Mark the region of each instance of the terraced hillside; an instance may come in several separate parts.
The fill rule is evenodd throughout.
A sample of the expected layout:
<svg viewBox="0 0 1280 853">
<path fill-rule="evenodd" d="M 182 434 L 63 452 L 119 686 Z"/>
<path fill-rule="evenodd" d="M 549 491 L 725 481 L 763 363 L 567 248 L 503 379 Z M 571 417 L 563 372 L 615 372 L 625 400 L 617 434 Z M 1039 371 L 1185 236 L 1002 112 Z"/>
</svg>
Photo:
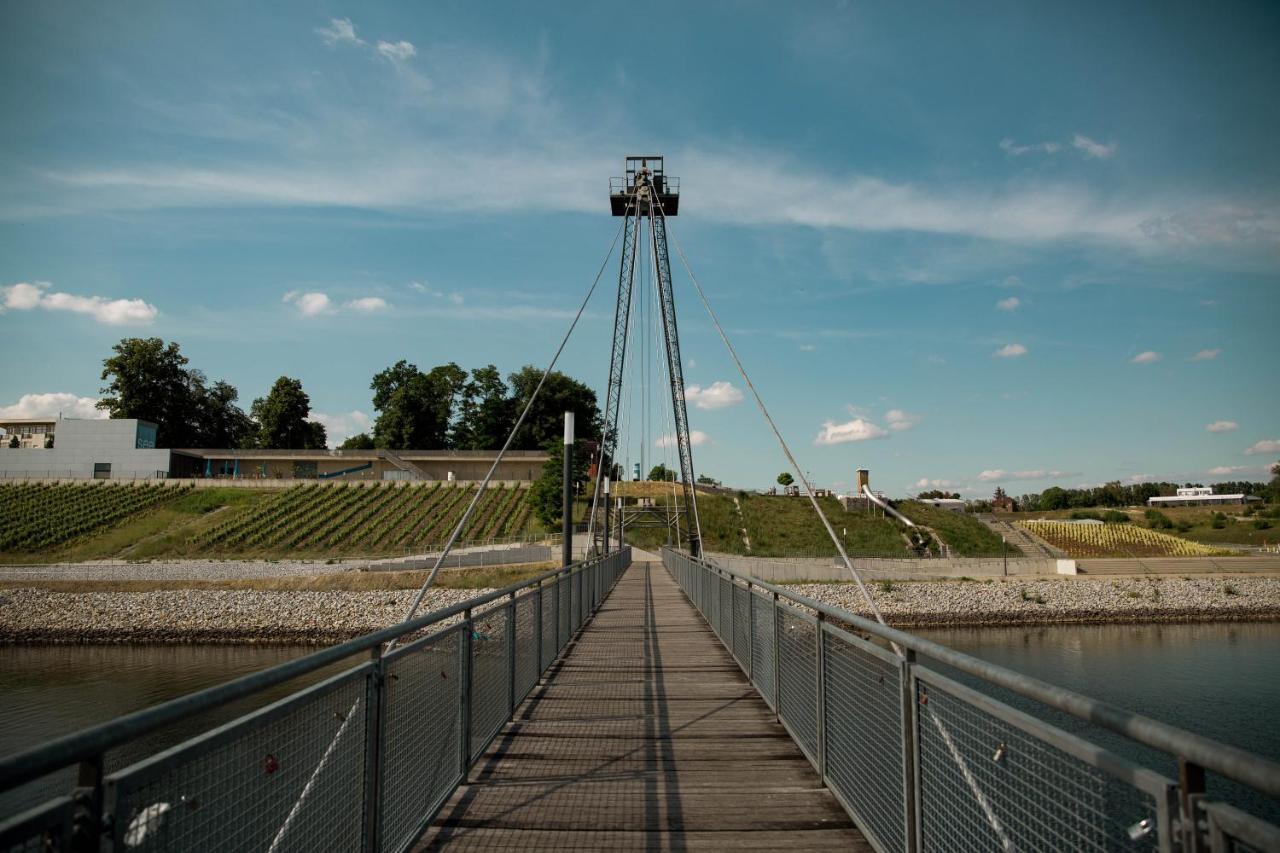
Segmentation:
<svg viewBox="0 0 1280 853">
<path fill-rule="evenodd" d="M 344 488 L 310 484 L 287 489 L 252 507 L 246 508 L 192 537 L 190 543 L 203 552 L 272 551 L 375 554 L 444 543 L 474 495 L 476 486 L 406 486 L 378 483 Z M 515 536 L 525 532 L 533 510 L 525 487 L 489 487 L 482 498 L 463 537 L 469 541 Z"/>
<path fill-rule="evenodd" d="M 0 485 L 0 552 L 39 551 L 90 535 L 144 512 L 148 509 L 180 497 L 190 489 L 170 486 L 101 483 L 87 484 L 61 484 L 24 483 Z"/>
<path fill-rule="evenodd" d="M 1023 556 L 1021 550 L 1012 545 L 1005 546 L 999 535 L 970 515 L 954 512 L 916 501 L 903 501 L 896 504 L 896 509 L 917 524 L 929 527 L 947 544 L 953 557 L 998 557 L 1003 555 L 1011 557 Z"/>
<path fill-rule="evenodd" d="M 1210 547 L 1184 539 L 1129 524 L 1083 524 L 1054 521 L 1017 521 L 1019 525 L 1064 551 L 1073 558 L 1130 557 L 1169 557 L 1228 556 L 1237 553 L 1230 550 Z"/>
<path fill-rule="evenodd" d="M 835 549 L 807 499 L 799 497 L 773 496 L 739 493 L 736 499 L 728 495 L 699 493 L 698 502 L 705 551 L 760 556 L 831 556 Z M 911 557 L 902 534 L 902 526 L 890 519 L 845 510 L 835 499 L 825 498 L 819 502 L 850 555 Z M 627 540 L 641 547 L 655 548 L 665 542 L 665 531 L 654 529 L 629 530 Z M 743 529 L 750 544 L 749 551 L 743 537 Z"/>
</svg>

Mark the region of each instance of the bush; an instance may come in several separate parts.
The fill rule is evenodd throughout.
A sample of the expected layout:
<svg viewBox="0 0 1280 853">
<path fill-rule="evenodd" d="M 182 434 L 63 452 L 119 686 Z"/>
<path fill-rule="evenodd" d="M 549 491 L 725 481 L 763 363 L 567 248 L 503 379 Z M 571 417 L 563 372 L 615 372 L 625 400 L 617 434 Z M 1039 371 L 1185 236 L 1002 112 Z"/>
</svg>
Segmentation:
<svg viewBox="0 0 1280 853">
<path fill-rule="evenodd" d="M 1130 521 L 1128 514 L 1114 510 L 1108 510 L 1102 514 L 1102 521 L 1109 523 L 1126 523 Z"/>
<path fill-rule="evenodd" d="M 1174 525 L 1170 518 L 1160 511 L 1153 509 L 1147 509 L 1144 514 L 1149 526 L 1153 529 L 1172 529 Z"/>
<path fill-rule="evenodd" d="M 1262 530 L 1270 529 L 1272 526 L 1271 522 L 1263 518 L 1254 519 L 1253 526 L 1255 529 Z"/>
<path fill-rule="evenodd" d="M 1090 519 L 1095 520 L 1103 520 L 1103 516 L 1099 512 L 1091 510 L 1075 510 L 1070 513 L 1070 518 L 1074 520 L 1086 520 Z"/>
</svg>

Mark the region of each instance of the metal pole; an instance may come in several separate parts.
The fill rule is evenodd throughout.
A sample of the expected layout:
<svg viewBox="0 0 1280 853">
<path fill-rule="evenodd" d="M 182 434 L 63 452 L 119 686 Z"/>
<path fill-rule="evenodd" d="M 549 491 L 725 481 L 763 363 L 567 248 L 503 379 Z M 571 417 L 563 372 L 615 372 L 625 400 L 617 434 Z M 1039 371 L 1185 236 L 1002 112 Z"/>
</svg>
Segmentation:
<svg viewBox="0 0 1280 853">
<path fill-rule="evenodd" d="M 1007 539 L 1002 535 L 1002 574 L 1007 577 L 1008 573 L 1007 568 Z"/>
<path fill-rule="evenodd" d="M 606 475 L 603 479 L 603 485 L 604 499 L 603 503 L 604 509 L 603 531 L 604 553 L 606 556 L 610 551 L 610 478 Z"/>
<path fill-rule="evenodd" d="M 574 413 L 570 411 L 564 413 L 564 435 L 562 489 L 562 566 L 570 566 L 573 561 L 573 526 L 572 517 L 573 497 L 572 486 L 573 468 Z"/>
<path fill-rule="evenodd" d="M 623 506 L 623 497 L 616 498 L 617 503 L 618 517 L 618 547 L 620 551 L 624 547 L 625 537 L 625 520 Z"/>
</svg>

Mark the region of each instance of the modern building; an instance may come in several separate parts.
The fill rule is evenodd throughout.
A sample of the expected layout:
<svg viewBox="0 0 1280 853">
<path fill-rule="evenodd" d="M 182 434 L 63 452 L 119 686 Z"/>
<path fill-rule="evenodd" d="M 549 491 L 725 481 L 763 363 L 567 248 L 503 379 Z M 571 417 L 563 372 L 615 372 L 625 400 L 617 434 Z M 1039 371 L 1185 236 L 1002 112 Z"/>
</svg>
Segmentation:
<svg viewBox="0 0 1280 853">
<path fill-rule="evenodd" d="M 918 502 L 926 504 L 953 512 L 962 513 L 966 511 L 967 504 L 966 500 L 953 498 L 915 498 Z"/>
<path fill-rule="evenodd" d="M 254 479 L 481 481 L 497 457 L 497 451 L 443 450 L 327 450 L 156 449 L 156 424 L 134 419 L 62 420 L 52 421 L 12 421 L 0 424 L 9 434 L 19 436 L 19 447 L 9 448 L 7 439 L 0 448 L 0 479 L 155 479 L 178 478 L 243 480 Z M 492 477 L 499 481 L 529 481 L 536 478 L 549 457 L 545 451 L 508 451 Z M 44 440 L 57 430 L 53 447 L 45 449 Z M 36 425 L 45 429 L 35 433 Z"/>
<path fill-rule="evenodd" d="M 1212 487 L 1187 487 L 1176 489 L 1176 496 L 1160 496 L 1148 498 L 1148 506 L 1189 506 L 1235 504 L 1244 504 L 1262 499 L 1242 493 L 1215 495 Z"/>
<path fill-rule="evenodd" d="M 0 430 L 4 431 L 3 446 L 8 449 L 13 444 L 17 445 L 11 449 L 45 449 L 53 438 L 56 420 L 48 419 L 0 419 Z"/>
</svg>

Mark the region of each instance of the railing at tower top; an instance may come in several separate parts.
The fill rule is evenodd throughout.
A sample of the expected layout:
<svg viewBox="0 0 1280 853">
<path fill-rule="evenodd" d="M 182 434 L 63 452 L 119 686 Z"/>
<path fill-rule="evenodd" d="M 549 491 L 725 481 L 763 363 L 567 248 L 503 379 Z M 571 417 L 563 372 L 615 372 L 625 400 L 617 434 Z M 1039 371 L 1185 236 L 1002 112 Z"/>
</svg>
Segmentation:
<svg viewBox="0 0 1280 853">
<path fill-rule="evenodd" d="M 239 679 L 134 713 L 0 760 L 0 797 L 74 768 L 70 790 L 0 822 L 0 851 L 107 850 L 400 851 L 412 845 L 631 561 L 629 548 L 539 576 Z M 118 750 L 157 731 L 247 698 L 272 696 L 272 689 L 323 670 L 324 679 L 116 771 L 107 762 Z M 368 655 L 361 663 L 330 674 L 358 655 Z M 398 637 L 404 643 L 385 653 L 385 643 Z"/>
<path fill-rule="evenodd" d="M 1206 770 L 1235 781 L 1261 799 L 1280 798 L 1280 764 L 997 666 L 665 547 L 663 562 L 877 851 L 1060 850 L 1117 851 L 1280 851 L 1280 828 L 1206 793 Z M 1178 761 L 1177 782 L 1004 701 L 1004 697 L 1020 697 L 1159 751 Z"/>
</svg>

